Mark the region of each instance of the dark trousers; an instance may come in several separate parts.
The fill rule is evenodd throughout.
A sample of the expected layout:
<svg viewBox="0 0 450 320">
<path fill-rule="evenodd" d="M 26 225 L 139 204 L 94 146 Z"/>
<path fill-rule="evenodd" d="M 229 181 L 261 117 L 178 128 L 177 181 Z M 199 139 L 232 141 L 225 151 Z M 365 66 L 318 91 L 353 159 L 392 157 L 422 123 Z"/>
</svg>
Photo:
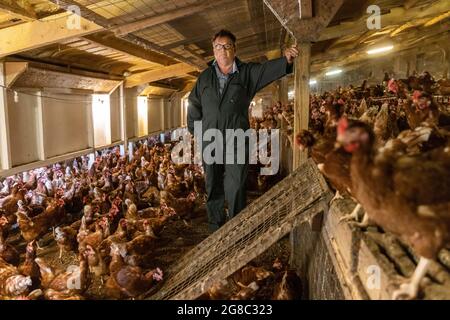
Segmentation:
<svg viewBox="0 0 450 320">
<path fill-rule="evenodd" d="M 239 213 L 246 205 L 246 183 L 248 171 L 248 164 L 204 164 L 206 185 L 207 199 L 206 205 L 208 216 L 209 228 L 212 232 L 218 229 L 226 222 L 226 217 L 224 209 L 224 202 L 227 201 L 228 207 L 228 214 L 230 219 Z"/>
</svg>

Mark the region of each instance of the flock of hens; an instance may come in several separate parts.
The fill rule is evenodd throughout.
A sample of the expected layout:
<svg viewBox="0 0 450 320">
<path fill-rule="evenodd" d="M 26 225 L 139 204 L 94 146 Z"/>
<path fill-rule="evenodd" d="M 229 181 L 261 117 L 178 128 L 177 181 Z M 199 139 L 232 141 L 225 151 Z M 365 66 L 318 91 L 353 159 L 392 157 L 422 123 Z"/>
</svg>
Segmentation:
<svg viewBox="0 0 450 320">
<path fill-rule="evenodd" d="M 148 269 L 155 246 L 164 227 L 174 219 L 186 219 L 204 202 L 205 190 L 202 167 L 195 165 L 175 165 L 169 157 L 174 143 L 163 144 L 151 138 L 136 147 L 131 159 L 121 155 L 118 148 L 105 151 L 89 166 L 87 156 L 16 175 L 0 181 L 0 299 L 81 299 L 95 277 L 104 285 L 105 298 L 116 299 L 140 298 L 164 278 L 163 268 Z M 367 86 L 366 80 L 362 85 L 311 96 L 309 130 L 304 130 L 293 136 L 293 105 L 278 104 L 263 113 L 263 118 L 250 117 L 251 128 L 280 128 L 290 143 L 307 150 L 336 192 L 336 197 L 349 196 L 358 203 L 353 213 L 342 220 L 358 220 L 357 212 L 361 206 L 365 212 L 363 221 L 354 223 L 362 228 L 372 223 L 397 236 L 421 257 L 412 279 L 394 292 L 394 298 L 414 298 L 418 295 L 420 281 L 426 273 L 428 265 L 450 241 L 450 115 L 444 104 L 436 101 L 436 94 L 450 94 L 450 80 L 435 81 L 426 71 L 422 75 L 396 80 L 386 75 L 381 85 Z M 246 266 L 227 279 L 217 283 L 200 298 L 205 299 L 248 299 L 257 297 L 263 284 L 271 283 L 270 296 L 274 299 L 293 299 L 299 297 L 301 290 L 300 280 L 279 261 L 275 261 L 272 272 L 259 267 Z M 56 270 L 38 253 L 43 238 L 50 238 L 59 246 L 59 259 L 67 252 L 74 252 L 78 257 L 79 267 Z M 273 182 L 267 176 L 249 175 L 248 186 L 264 193 Z M 27 243 L 21 249 L 13 244 L 23 240 Z M 10 240 L 20 231 L 21 239 Z"/>
<path fill-rule="evenodd" d="M 171 161 L 171 152 L 176 142 L 162 143 L 152 136 L 142 143 L 138 143 L 130 161 L 127 155 L 122 156 L 118 148 L 106 149 L 90 164 L 87 156 L 18 174 L 0 181 L 0 299 L 26 299 L 79 300 L 93 297 L 86 292 L 100 283 L 101 293 L 93 296 L 109 299 L 143 299 L 165 277 L 164 272 L 166 265 L 155 267 L 155 251 L 159 245 L 163 229 L 180 220 L 188 227 L 188 221 L 204 205 L 205 197 L 204 175 L 202 167 L 197 165 L 177 165 Z M 295 297 L 297 290 L 288 290 L 294 274 L 283 267 L 265 272 L 261 279 L 261 268 L 247 266 L 239 282 L 243 287 L 237 287 L 222 296 L 231 299 L 244 299 L 257 292 L 257 283 L 271 283 L 274 294 L 284 298 Z M 53 260 L 45 251 L 52 248 L 56 242 L 60 256 Z M 77 265 L 63 266 L 63 258 L 73 257 Z M 285 289 L 276 291 L 277 285 Z M 218 297 L 213 294 L 209 298 Z"/>
<path fill-rule="evenodd" d="M 120 155 L 119 149 L 106 151 L 88 168 L 88 157 L 81 157 L 63 164 L 56 164 L 46 168 L 37 169 L 10 177 L 3 181 L 0 190 L 0 299 L 33 299 L 43 296 L 47 299 L 83 299 L 83 294 L 88 288 L 94 277 L 99 277 L 104 285 L 105 298 L 136 298 L 150 289 L 164 277 L 161 267 L 146 271 L 153 248 L 158 245 L 158 240 L 161 230 L 174 218 L 187 218 L 204 198 L 204 179 L 201 167 L 194 165 L 175 165 L 170 159 L 171 144 L 151 143 L 142 143 L 134 153 L 132 160 Z M 74 252 L 78 255 L 79 266 L 65 270 L 54 270 L 44 257 L 37 257 L 40 242 L 47 236 L 58 243 L 60 260 L 65 253 Z M 27 244 L 23 256 L 14 245 L 12 237 L 7 236 L 17 234 L 17 228 Z"/>
<path fill-rule="evenodd" d="M 420 75 L 413 75 L 405 79 L 395 79 L 386 74 L 382 84 L 368 87 L 366 80 L 360 87 L 340 88 L 336 91 L 311 98 L 309 130 L 303 130 L 295 135 L 295 143 L 302 150 L 307 149 L 321 171 L 336 191 L 336 198 L 348 195 L 358 204 L 352 214 L 345 216 L 342 220 L 351 221 L 361 228 L 374 224 L 395 235 L 402 242 L 406 244 L 420 257 L 418 265 L 411 279 L 403 283 L 392 293 L 395 299 L 414 298 L 418 296 L 421 281 L 429 268 L 431 261 L 436 260 L 439 252 L 450 245 L 450 114 L 448 108 L 448 97 L 442 96 L 450 92 L 450 81 L 446 79 L 436 81 L 427 71 Z M 364 208 L 365 214 L 362 222 L 357 222 L 359 207 Z"/>
</svg>

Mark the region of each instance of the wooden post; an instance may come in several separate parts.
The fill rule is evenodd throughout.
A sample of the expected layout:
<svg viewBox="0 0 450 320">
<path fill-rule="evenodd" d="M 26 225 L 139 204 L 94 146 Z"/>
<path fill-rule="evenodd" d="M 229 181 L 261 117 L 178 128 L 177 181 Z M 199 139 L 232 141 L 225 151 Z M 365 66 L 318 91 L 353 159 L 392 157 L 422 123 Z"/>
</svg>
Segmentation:
<svg viewBox="0 0 450 320">
<path fill-rule="evenodd" d="M 311 44 L 307 42 L 303 42 L 298 44 L 299 50 L 299 56 L 295 62 L 295 78 L 294 87 L 295 91 L 294 98 L 295 102 L 294 107 L 294 135 L 303 129 L 308 129 L 309 109 L 309 102 L 310 88 L 309 84 L 310 74 L 310 66 Z M 293 170 L 297 169 L 307 158 L 307 152 L 294 148 L 293 153 Z"/>
<path fill-rule="evenodd" d="M 10 143 L 9 132 L 8 109 L 7 101 L 6 78 L 5 66 L 4 62 L 0 61 L 0 169 L 5 170 L 12 168 L 11 156 Z"/>
<path fill-rule="evenodd" d="M 282 105 L 286 105 L 288 102 L 288 79 L 287 77 L 283 77 L 279 82 L 279 98 L 282 104 Z"/>
<path fill-rule="evenodd" d="M 292 149 L 289 144 L 287 137 L 285 134 L 287 128 L 287 124 L 285 120 L 281 118 L 281 133 L 282 131 L 281 140 L 281 172 L 283 176 L 289 174 L 292 170 Z M 279 80 L 279 84 L 278 91 L 279 100 L 283 106 L 288 104 L 288 77 L 284 77 Z"/>
<path fill-rule="evenodd" d="M 280 81 L 279 81 L 272 83 L 271 92 L 271 106 L 274 106 L 279 100 L 280 102 L 280 98 L 279 91 Z"/>
</svg>

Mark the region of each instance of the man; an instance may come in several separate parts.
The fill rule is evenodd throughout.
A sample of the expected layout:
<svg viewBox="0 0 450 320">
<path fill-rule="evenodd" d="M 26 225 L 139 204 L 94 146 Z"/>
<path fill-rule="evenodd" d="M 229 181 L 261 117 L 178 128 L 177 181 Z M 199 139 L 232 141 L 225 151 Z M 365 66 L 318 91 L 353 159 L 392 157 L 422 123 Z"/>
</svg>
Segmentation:
<svg viewBox="0 0 450 320">
<path fill-rule="evenodd" d="M 274 81 L 292 72 L 292 64 L 299 52 L 294 46 L 285 50 L 284 57 L 268 61 L 262 64 L 241 62 L 236 56 L 236 38 L 232 33 L 226 30 L 222 30 L 213 36 L 212 42 L 215 60 L 208 64 L 208 68 L 201 73 L 189 97 L 189 102 L 187 119 L 189 132 L 194 135 L 194 122 L 201 121 L 202 134 L 209 129 L 218 129 L 224 138 L 226 129 L 249 129 L 248 109 L 253 98 L 258 91 Z M 234 149 L 237 153 L 246 152 L 246 163 L 227 163 L 224 155 L 224 161 L 210 164 L 203 162 L 205 172 L 207 199 L 206 204 L 210 230 L 215 231 L 226 222 L 226 215 L 224 209 L 225 200 L 227 200 L 229 217 L 232 218 L 246 206 L 246 183 L 248 168 L 248 145 L 238 150 Z M 229 151 L 224 144 L 225 153 Z M 203 150 L 206 146 L 203 141 Z"/>
</svg>

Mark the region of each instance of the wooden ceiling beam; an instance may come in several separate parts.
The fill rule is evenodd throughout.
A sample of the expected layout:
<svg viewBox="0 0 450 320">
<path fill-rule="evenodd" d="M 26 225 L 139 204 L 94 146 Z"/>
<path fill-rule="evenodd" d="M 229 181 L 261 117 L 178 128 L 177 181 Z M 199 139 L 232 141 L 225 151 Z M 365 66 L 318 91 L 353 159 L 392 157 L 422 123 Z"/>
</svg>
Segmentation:
<svg viewBox="0 0 450 320">
<path fill-rule="evenodd" d="M 384 27 L 392 25 L 399 25 L 422 18 L 443 14 L 449 11 L 448 2 L 447 0 L 441 0 L 425 8 L 419 8 L 407 9 L 404 7 L 400 7 L 394 8 L 388 13 L 381 15 L 382 26 Z M 363 18 L 353 22 L 347 22 L 323 29 L 317 41 L 323 41 L 350 35 L 362 33 L 368 30 L 366 25 L 365 14 Z"/>
<path fill-rule="evenodd" d="M 251 36 L 254 32 L 255 28 L 260 28 L 264 29 L 264 23 L 263 19 L 259 19 L 261 20 L 253 21 L 254 20 L 239 25 L 239 29 L 233 30 L 233 26 L 224 26 L 224 28 L 227 28 L 235 34 L 237 38 L 237 43 L 244 37 Z M 196 43 L 211 39 L 211 33 L 205 32 L 198 36 L 187 38 L 164 46 L 165 49 L 172 49 L 183 45 L 187 45 Z"/>
<path fill-rule="evenodd" d="M 186 64 L 182 63 L 171 65 L 166 67 L 137 74 L 135 74 L 127 78 L 126 83 L 126 88 L 134 87 L 139 85 L 156 81 L 173 77 L 181 76 L 187 73 L 191 72 L 196 71 L 196 68 Z"/>
<path fill-rule="evenodd" d="M 406 10 L 407 8 L 407 10 L 414 6 L 418 1 L 419 3 L 419 0 L 406 0 L 403 5 Z"/>
<path fill-rule="evenodd" d="M 180 8 L 167 12 L 146 18 L 130 23 L 125 24 L 111 29 L 117 36 L 121 36 L 144 29 L 157 25 L 169 22 L 169 21 L 184 17 L 189 16 L 207 9 L 210 4 L 209 1 L 204 1 L 197 5 Z"/>
<path fill-rule="evenodd" d="M 37 20 L 12 26 L 4 29 L 0 29 L 0 38 L 2 42 L 0 49 L 0 58 L 17 53 L 33 49 L 47 45 L 65 41 L 69 39 L 86 35 L 101 30 L 102 27 L 92 22 L 80 17 L 80 29 L 71 29 L 67 28 L 67 19 L 57 19 L 49 21 L 41 21 Z"/>
<path fill-rule="evenodd" d="M 237 49 L 245 48 L 249 46 L 256 45 L 260 45 L 262 49 L 266 48 L 266 47 L 269 43 L 266 43 L 266 39 L 262 38 L 265 34 L 266 32 L 262 31 L 264 32 L 258 32 L 248 36 L 238 39 L 237 44 Z M 267 30 L 268 33 L 274 31 L 278 31 L 279 29 L 278 28 L 274 29 Z M 278 41 L 276 41 L 277 43 L 278 45 Z M 269 41 L 270 42 L 271 38 Z"/>
<path fill-rule="evenodd" d="M 84 39 L 88 40 L 90 43 L 109 48 L 126 55 L 142 59 L 154 63 L 166 66 L 174 63 L 175 60 L 162 54 L 149 50 L 143 50 L 142 47 L 128 41 L 115 37 L 111 34 L 106 34 L 96 33 L 84 37 Z"/>
<path fill-rule="evenodd" d="M 182 46 L 182 50 L 183 50 L 193 57 L 194 58 L 202 62 L 203 63 L 205 62 L 205 58 L 201 55 L 197 53 L 193 50 L 191 49 L 187 46 Z"/>
<path fill-rule="evenodd" d="M 184 81 L 178 81 L 175 83 L 170 84 L 159 82 L 153 82 L 149 84 L 150 86 L 164 89 L 173 90 L 177 90 L 181 89 L 185 85 Z"/>
<path fill-rule="evenodd" d="M 107 29 L 112 27 L 108 19 L 107 19 L 93 11 L 87 8 L 76 1 L 72 0 L 47 0 L 50 2 L 58 6 L 63 10 L 70 11 L 75 5 L 79 10 L 80 16 L 99 25 Z"/>
<path fill-rule="evenodd" d="M 7 87 L 11 87 L 20 75 L 25 72 L 28 67 L 28 62 L 5 62 L 5 78 L 6 82 L 5 83 Z"/>
<path fill-rule="evenodd" d="M 185 58 L 182 56 L 164 48 L 154 43 L 140 37 L 136 36 L 132 34 L 129 34 L 122 37 L 125 40 L 139 46 L 144 49 L 154 51 L 158 53 L 163 54 L 169 57 L 193 66 L 197 68 L 203 69 L 205 65 Z M 77 2 L 72 0 L 48 0 L 51 2 L 58 5 L 65 10 L 69 10 L 71 6 L 77 5 L 80 9 L 80 16 L 84 17 L 93 23 L 104 28 L 98 31 L 114 28 L 111 24 L 107 19 L 93 11 L 81 5 Z"/>
<path fill-rule="evenodd" d="M 37 16 L 35 12 L 32 7 L 27 0 L 0 0 L 0 10 L 8 13 L 22 20 L 29 21 L 36 20 Z"/>
<path fill-rule="evenodd" d="M 181 91 L 186 92 L 190 92 L 193 88 L 195 85 L 195 81 L 188 81 L 184 87 L 184 88 L 181 89 Z"/>
<path fill-rule="evenodd" d="M 390 37 L 389 34 L 384 37 L 377 38 L 371 46 L 371 47 L 377 44 L 377 43 L 381 44 L 385 43 L 389 40 L 391 42 L 396 42 L 394 47 L 403 45 L 408 42 L 413 43 L 420 43 L 421 39 L 432 37 L 437 35 L 442 34 L 448 33 L 450 26 L 450 21 L 441 25 L 434 25 L 434 26 L 422 29 L 418 29 L 414 31 L 406 32 L 395 37 Z M 329 50 L 325 52 L 317 54 L 312 57 L 312 62 L 323 61 L 335 61 L 340 58 L 347 57 L 351 54 L 362 52 L 366 53 L 367 46 L 360 45 L 355 47 L 354 43 L 350 42 L 348 45 Z"/>
<path fill-rule="evenodd" d="M 173 20 L 193 15 L 200 12 L 204 12 L 210 8 L 220 6 L 228 3 L 232 3 L 236 0 L 219 0 L 215 1 L 203 0 L 199 3 L 179 8 L 153 16 L 144 18 L 137 21 L 132 22 L 119 25 L 110 29 L 112 31 L 118 36 L 122 36 L 127 34 L 172 21 Z"/>
<path fill-rule="evenodd" d="M 324 54 L 316 55 L 312 57 L 312 67 L 313 71 L 317 71 L 329 67 L 343 66 L 357 62 L 366 61 L 377 57 L 368 56 L 364 48 L 357 49 L 345 47 L 338 50 L 331 50 Z M 418 46 L 422 47 L 431 43 L 438 43 L 447 39 L 449 35 L 448 31 L 444 33 L 441 28 L 436 28 L 433 30 L 428 30 L 425 32 L 411 32 L 402 36 L 397 43 L 400 43 L 393 48 L 395 49 L 388 54 L 391 56 L 402 51 L 411 49 Z M 447 30 L 450 25 L 448 22 L 446 26 Z"/>
<path fill-rule="evenodd" d="M 238 52 L 238 56 L 244 60 L 248 60 L 260 57 L 266 57 L 267 59 L 267 54 L 272 51 L 264 50 L 254 50 L 250 49 L 250 50 L 243 51 L 239 53 Z"/>
<path fill-rule="evenodd" d="M 425 23 L 424 26 L 426 27 L 431 26 L 448 18 L 449 16 L 450 18 L 450 10 L 445 13 L 444 13 L 432 18 Z"/>
<path fill-rule="evenodd" d="M 138 45 L 147 50 L 155 51 L 155 52 L 163 54 L 169 57 L 194 67 L 201 70 L 205 68 L 206 64 L 190 60 L 178 54 L 177 54 L 170 50 L 167 50 L 158 45 L 147 40 L 130 34 L 122 38 L 124 39 L 137 45 Z"/>
<path fill-rule="evenodd" d="M 96 33 L 105 29 L 95 22 L 91 22 L 80 16 L 81 28 L 78 30 L 67 29 L 66 23 L 67 19 L 63 18 L 46 21 L 35 21 L 10 27 L 11 28 L 0 29 L 0 38 L 6 39 L 0 49 L 0 56 L 5 56 L 55 43 L 63 43 L 68 41 L 74 37 L 78 37 L 89 34 L 86 38 L 89 42 L 97 44 L 131 56 L 133 56 L 147 60 L 151 62 L 163 65 L 168 65 L 173 64 L 176 60 L 164 54 L 158 53 L 152 50 L 143 50 L 142 46 L 145 45 L 145 41 L 140 46 L 125 40 L 111 37 L 104 33 Z M 66 3 L 67 7 L 70 3 L 74 6 L 75 2 Z M 99 19 L 103 25 L 106 21 Z"/>
</svg>

